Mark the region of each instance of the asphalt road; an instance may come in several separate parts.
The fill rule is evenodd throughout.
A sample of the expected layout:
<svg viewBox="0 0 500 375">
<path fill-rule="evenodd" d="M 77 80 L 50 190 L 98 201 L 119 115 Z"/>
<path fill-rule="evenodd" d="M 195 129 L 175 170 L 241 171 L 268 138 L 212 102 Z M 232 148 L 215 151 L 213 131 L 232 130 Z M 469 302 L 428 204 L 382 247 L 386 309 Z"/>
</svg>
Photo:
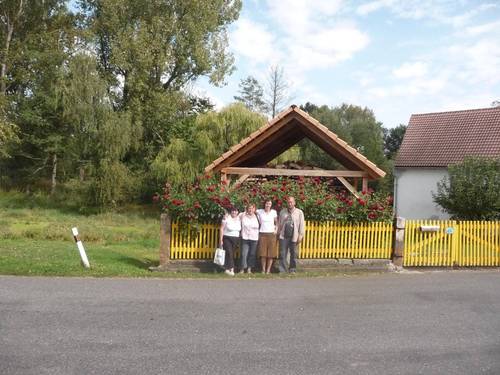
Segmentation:
<svg viewBox="0 0 500 375">
<path fill-rule="evenodd" d="M 197 280 L 44 278 L 0 277 L 0 374 L 258 374 L 500 374 L 500 271 L 455 271 L 447 272 L 345 276 L 328 278 Z"/>
</svg>

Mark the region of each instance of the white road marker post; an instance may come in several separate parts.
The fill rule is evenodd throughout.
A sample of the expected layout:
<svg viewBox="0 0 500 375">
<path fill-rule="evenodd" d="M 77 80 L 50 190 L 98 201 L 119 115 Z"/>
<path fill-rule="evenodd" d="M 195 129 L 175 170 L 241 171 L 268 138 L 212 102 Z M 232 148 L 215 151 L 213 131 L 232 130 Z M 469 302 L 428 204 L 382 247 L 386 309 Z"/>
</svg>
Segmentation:
<svg viewBox="0 0 500 375">
<path fill-rule="evenodd" d="M 83 266 L 86 268 L 90 268 L 90 266 L 85 250 L 81 241 L 79 237 L 78 231 L 76 227 L 73 227 L 72 230 L 73 236 L 80 254 L 81 261 Z"/>
</svg>

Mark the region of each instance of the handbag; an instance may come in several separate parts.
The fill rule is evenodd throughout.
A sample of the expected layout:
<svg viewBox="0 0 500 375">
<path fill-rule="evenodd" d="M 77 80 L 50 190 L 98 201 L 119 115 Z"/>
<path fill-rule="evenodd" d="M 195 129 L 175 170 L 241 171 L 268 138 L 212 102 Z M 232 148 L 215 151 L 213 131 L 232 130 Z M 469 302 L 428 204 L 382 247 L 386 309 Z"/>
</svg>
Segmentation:
<svg viewBox="0 0 500 375">
<path fill-rule="evenodd" d="M 225 250 L 224 250 L 220 248 L 216 248 L 214 258 L 214 263 L 220 266 L 224 266 L 225 260 Z"/>
</svg>

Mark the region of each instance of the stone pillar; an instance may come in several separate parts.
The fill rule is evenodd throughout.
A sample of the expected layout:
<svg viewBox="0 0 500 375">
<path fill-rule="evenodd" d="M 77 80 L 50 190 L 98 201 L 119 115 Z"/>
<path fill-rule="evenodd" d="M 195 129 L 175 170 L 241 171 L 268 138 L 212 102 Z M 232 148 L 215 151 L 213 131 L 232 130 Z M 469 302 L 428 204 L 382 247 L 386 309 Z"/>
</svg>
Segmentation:
<svg viewBox="0 0 500 375">
<path fill-rule="evenodd" d="M 170 260 L 170 255 L 171 233 L 171 219 L 168 213 L 162 213 L 160 219 L 160 267 L 167 265 Z"/>
<path fill-rule="evenodd" d="M 404 253 L 404 247 L 405 225 L 405 218 L 400 217 L 396 217 L 394 224 L 395 229 L 394 242 L 393 252 L 392 256 L 392 260 L 393 264 L 397 267 L 402 267 L 403 263 Z"/>
</svg>

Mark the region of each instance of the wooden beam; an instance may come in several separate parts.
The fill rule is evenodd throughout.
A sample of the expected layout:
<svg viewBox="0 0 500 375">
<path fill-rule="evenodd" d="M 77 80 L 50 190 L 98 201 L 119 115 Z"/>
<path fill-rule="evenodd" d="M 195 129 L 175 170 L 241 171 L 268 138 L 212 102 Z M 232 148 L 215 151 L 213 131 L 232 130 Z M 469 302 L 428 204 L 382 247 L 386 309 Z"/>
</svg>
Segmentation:
<svg viewBox="0 0 500 375">
<path fill-rule="evenodd" d="M 322 177 L 359 177 L 368 178 L 368 173 L 364 171 L 336 170 L 301 170 L 285 169 L 263 168 L 232 167 L 226 167 L 221 170 L 222 174 L 227 175 L 231 174 L 242 175 L 259 175 L 264 176 L 268 175 L 281 176 L 299 176 Z"/>
<path fill-rule="evenodd" d="M 290 111 L 285 111 L 282 113 L 282 117 L 273 119 L 270 121 L 273 123 L 270 127 L 268 122 L 268 124 L 259 129 L 244 140 L 251 138 L 245 145 L 223 160 L 216 166 L 211 170 L 214 172 L 220 171 L 223 167 L 223 165 L 230 165 L 232 164 L 246 154 L 251 153 L 254 148 L 267 139 L 271 137 L 288 123 L 291 119 L 286 119 L 289 115 L 293 116 L 292 119 L 296 116 L 293 115 L 294 111 L 292 110 Z"/>
<path fill-rule="evenodd" d="M 334 159 L 335 159 L 348 168 L 352 168 L 369 169 L 369 174 L 370 178 L 375 179 L 384 177 L 387 174 L 359 153 L 353 153 L 346 148 L 348 147 L 353 148 L 339 138 L 334 138 L 319 127 L 313 124 L 312 121 L 302 117 L 297 117 L 297 119 L 312 142 L 320 147 Z M 333 155 L 330 150 L 335 150 Z M 327 145 L 325 149 L 325 141 Z"/>
<path fill-rule="evenodd" d="M 239 177 L 238 180 L 236 180 L 234 184 L 230 187 L 229 188 L 230 191 L 237 187 L 241 184 L 247 179 L 251 176 L 249 175 L 243 175 Z"/>
<path fill-rule="evenodd" d="M 344 177 L 339 176 L 337 177 L 342 184 L 357 198 L 359 198 L 359 195 L 356 190 Z"/>
<path fill-rule="evenodd" d="M 246 154 L 229 164 L 224 164 L 228 167 L 237 166 L 255 167 L 257 166 L 266 164 L 292 147 L 305 137 L 299 126 L 292 126 L 291 128 L 287 127 L 282 129 L 272 137 L 261 142 Z"/>
</svg>

